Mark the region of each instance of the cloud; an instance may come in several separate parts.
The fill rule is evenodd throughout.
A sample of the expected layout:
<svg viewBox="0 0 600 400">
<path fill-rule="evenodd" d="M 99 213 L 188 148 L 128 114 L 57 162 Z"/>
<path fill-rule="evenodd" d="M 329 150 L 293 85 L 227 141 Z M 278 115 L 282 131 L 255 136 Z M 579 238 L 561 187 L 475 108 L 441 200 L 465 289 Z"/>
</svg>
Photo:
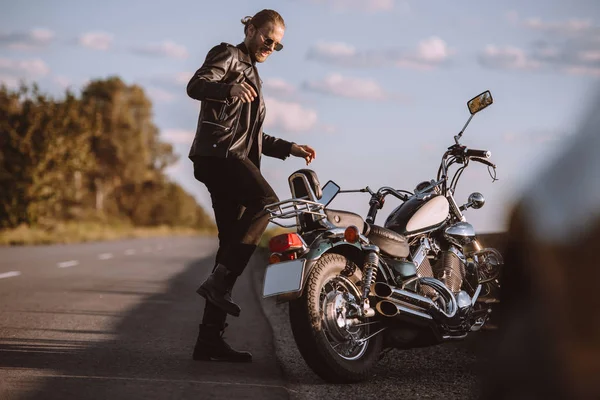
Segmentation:
<svg viewBox="0 0 600 400">
<path fill-rule="evenodd" d="M 171 92 L 163 89 L 151 86 L 146 89 L 149 96 L 153 102 L 162 103 L 169 103 L 175 100 L 178 96 Z"/>
<path fill-rule="evenodd" d="M 18 31 L 7 33 L 0 33 L 0 44 L 12 49 L 23 50 L 29 50 L 44 47 L 51 43 L 55 36 L 54 32 L 50 30 L 41 28 L 39 28 L 26 31 Z"/>
<path fill-rule="evenodd" d="M 19 60 L 4 58 L 0 58 L 0 73 L 18 76 L 31 77 L 33 78 L 46 76 L 50 71 L 50 70 L 46 63 L 42 59 Z"/>
<path fill-rule="evenodd" d="M 14 88 L 18 87 L 19 81 L 43 77 L 49 74 L 50 69 L 44 61 L 40 59 L 18 60 L 4 58 L 0 58 L 0 82 L 9 87 Z"/>
<path fill-rule="evenodd" d="M 507 46 L 500 48 L 490 45 L 480 54 L 479 61 L 483 66 L 492 68 L 529 70 L 533 69 L 544 70 L 575 75 L 582 75 L 596 77 L 600 77 L 600 26 L 593 24 L 591 20 L 573 18 L 562 21 L 546 21 L 539 18 L 533 18 L 521 19 L 515 12 L 509 19 L 512 23 L 527 29 L 544 34 L 544 38 L 531 43 L 527 48 L 523 49 Z"/>
<path fill-rule="evenodd" d="M 508 131 L 503 134 L 503 139 L 505 142 L 510 144 L 517 143 L 522 146 L 527 145 L 537 145 L 550 144 L 563 141 L 567 139 L 573 135 L 573 132 L 553 129 L 534 129 L 527 132 L 522 132 Z"/>
<path fill-rule="evenodd" d="M 82 88 L 89 84 L 89 79 L 76 79 L 74 80 L 66 76 L 62 75 L 54 75 L 52 78 L 52 82 L 62 90 L 67 90 L 67 89 L 72 91 L 77 88 Z"/>
<path fill-rule="evenodd" d="M 331 74 L 322 80 L 305 82 L 304 87 L 309 90 L 339 97 L 351 98 L 364 100 L 381 101 L 389 99 L 391 96 L 375 81 L 371 79 L 367 79 L 350 77 L 346 77 L 339 74 Z"/>
<path fill-rule="evenodd" d="M 171 41 L 164 41 L 157 43 L 153 43 L 141 46 L 135 47 L 131 50 L 135 53 L 149 56 L 166 58 L 182 59 L 186 59 L 189 55 L 188 51 L 186 47 L 178 44 Z"/>
<path fill-rule="evenodd" d="M 0 73 L 0 86 L 5 86 L 9 88 L 16 89 L 19 85 L 19 78 L 12 75 L 5 74 L 1 72 Z"/>
<path fill-rule="evenodd" d="M 549 33 L 566 35 L 586 33 L 590 31 L 593 27 L 591 20 L 583 19 L 571 19 L 563 21 L 548 22 L 536 17 L 537 18 L 528 18 L 522 22 L 525 27 L 535 30 Z"/>
<path fill-rule="evenodd" d="M 290 133 L 310 131 L 316 126 L 318 120 L 316 111 L 309 109 L 298 103 L 283 101 L 270 97 L 265 97 L 265 101 L 268 106 L 264 125 L 266 130 L 277 130 Z"/>
<path fill-rule="evenodd" d="M 494 69 L 525 70 L 531 70 L 538 69 L 541 64 L 533 59 L 523 50 L 519 48 L 510 46 L 500 47 L 493 45 L 488 45 L 479 56 L 479 60 L 480 64 L 486 67 Z"/>
<path fill-rule="evenodd" d="M 192 72 L 179 72 L 175 73 L 168 73 L 144 77 L 145 78 L 141 78 L 146 84 L 146 86 L 153 90 L 155 95 L 163 101 L 171 101 L 168 94 L 174 97 L 177 96 L 186 96 L 186 86 L 193 74 Z"/>
<path fill-rule="evenodd" d="M 65 89 L 69 88 L 73 84 L 71 80 L 68 77 L 60 75 L 56 75 L 53 79 L 53 82 L 59 86 L 60 88 Z"/>
<path fill-rule="evenodd" d="M 443 64 L 453 55 L 454 50 L 450 49 L 444 40 L 438 37 L 434 36 L 419 42 L 415 48 L 409 49 L 367 50 L 358 50 L 349 44 L 338 42 L 319 42 L 308 51 L 307 58 L 319 62 L 347 67 L 373 67 L 392 66 L 422 70 L 430 70 Z"/>
<path fill-rule="evenodd" d="M 81 35 L 78 39 L 78 44 L 89 49 L 107 51 L 112 45 L 114 35 L 104 32 L 89 32 Z"/>
<path fill-rule="evenodd" d="M 442 63 L 449 58 L 452 52 L 444 41 L 438 37 L 431 37 L 431 38 L 423 40 L 419 43 L 415 52 L 399 58 L 397 61 L 397 65 L 411 67 L 419 69 L 430 69 Z"/>
<path fill-rule="evenodd" d="M 190 130 L 176 129 L 168 129 L 163 131 L 162 131 L 161 135 L 162 139 L 175 144 L 184 144 L 191 145 L 195 135 L 195 131 Z"/>
<path fill-rule="evenodd" d="M 565 73 L 572 75 L 580 75 L 585 76 L 600 77 L 600 68 L 596 67 L 576 66 L 567 66 L 562 69 Z"/>
<path fill-rule="evenodd" d="M 336 10 L 353 10 L 374 12 L 383 11 L 388 11 L 394 9 L 397 0 L 307 0 L 313 3 L 326 5 Z"/>
<path fill-rule="evenodd" d="M 281 78 L 270 78 L 265 80 L 262 86 L 262 89 L 265 94 L 270 95 L 281 96 L 285 97 L 294 94 L 296 90 L 295 86 Z"/>
</svg>

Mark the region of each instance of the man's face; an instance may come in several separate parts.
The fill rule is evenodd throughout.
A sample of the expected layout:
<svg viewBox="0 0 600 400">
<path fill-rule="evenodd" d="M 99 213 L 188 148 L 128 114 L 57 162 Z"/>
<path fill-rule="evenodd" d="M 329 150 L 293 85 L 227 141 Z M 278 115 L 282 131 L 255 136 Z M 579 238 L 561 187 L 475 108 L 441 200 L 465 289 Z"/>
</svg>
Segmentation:
<svg viewBox="0 0 600 400">
<path fill-rule="evenodd" d="M 246 42 L 251 58 L 258 63 L 264 62 L 274 50 L 276 44 L 281 43 L 284 35 L 285 29 L 280 24 L 269 22 L 257 29 L 253 24 L 248 27 Z M 272 42 L 270 46 L 264 42 L 270 42 L 269 38 Z"/>
</svg>

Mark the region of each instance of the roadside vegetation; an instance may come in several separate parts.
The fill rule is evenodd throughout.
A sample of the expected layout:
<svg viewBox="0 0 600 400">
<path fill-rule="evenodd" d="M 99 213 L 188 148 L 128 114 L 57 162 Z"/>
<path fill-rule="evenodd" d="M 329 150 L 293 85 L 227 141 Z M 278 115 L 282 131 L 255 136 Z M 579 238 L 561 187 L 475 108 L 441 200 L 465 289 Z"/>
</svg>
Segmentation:
<svg viewBox="0 0 600 400">
<path fill-rule="evenodd" d="M 72 243 L 80 241 L 112 239 L 156 235 L 187 234 L 214 234 L 216 230 L 212 219 L 188 192 L 166 175 L 166 169 L 179 161 L 171 144 L 161 140 L 159 129 L 154 125 L 152 105 L 141 86 L 126 84 L 118 77 L 90 81 L 78 96 L 68 91 L 60 98 L 53 98 L 41 92 L 35 84 L 14 89 L 0 86 L 0 244 Z"/>
</svg>

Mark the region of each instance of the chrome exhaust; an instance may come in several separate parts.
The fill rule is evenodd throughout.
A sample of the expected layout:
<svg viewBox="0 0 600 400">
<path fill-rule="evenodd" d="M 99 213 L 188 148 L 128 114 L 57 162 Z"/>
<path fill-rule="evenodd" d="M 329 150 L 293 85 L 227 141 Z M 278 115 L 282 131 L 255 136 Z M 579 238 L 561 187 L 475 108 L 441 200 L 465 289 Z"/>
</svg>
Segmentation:
<svg viewBox="0 0 600 400">
<path fill-rule="evenodd" d="M 383 300 L 378 302 L 375 308 L 382 315 L 389 317 L 394 317 L 400 314 L 406 314 L 417 317 L 427 320 L 432 320 L 432 316 L 428 314 L 424 311 L 420 311 L 410 308 L 398 303 L 388 300 Z"/>
<path fill-rule="evenodd" d="M 402 312 L 407 313 L 427 319 L 431 319 L 436 314 L 445 319 L 450 319 L 454 317 L 458 310 L 458 306 L 455 297 L 443 283 L 433 278 L 419 278 L 420 284 L 432 287 L 443 297 L 447 305 L 445 310 L 442 310 L 434 301 L 427 297 L 401 289 L 395 288 L 383 282 L 378 282 L 373 285 L 373 294 L 384 301 L 379 302 L 376 308 L 383 316 L 394 316 Z M 397 309 L 395 313 L 390 305 L 384 302 L 389 302 L 395 305 Z"/>
</svg>

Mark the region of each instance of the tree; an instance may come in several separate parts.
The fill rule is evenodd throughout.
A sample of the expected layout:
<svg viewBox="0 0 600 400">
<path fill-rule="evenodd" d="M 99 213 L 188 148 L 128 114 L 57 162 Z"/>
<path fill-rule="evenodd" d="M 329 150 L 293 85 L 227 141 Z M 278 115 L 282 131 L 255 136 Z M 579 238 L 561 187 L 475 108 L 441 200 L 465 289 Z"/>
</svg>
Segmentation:
<svg viewBox="0 0 600 400">
<path fill-rule="evenodd" d="M 127 86 L 118 76 L 103 80 L 96 80 L 85 86 L 80 99 L 68 91 L 59 101 L 41 93 L 35 84 L 30 88 L 24 85 L 14 92 L 0 85 L 0 228 L 14 227 L 20 224 L 48 224 L 72 218 L 80 219 L 90 215 L 90 211 L 95 210 L 94 214 L 123 220 L 142 226 L 165 225 L 213 229 L 214 224 L 192 197 L 178 185 L 167 178 L 165 169 L 177 161 L 172 145 L 161 141 L 159 131 L 152 121 L 152 105 L 141 87 L 135 85 Z"/>
<path fill-rule="evenodd" d="M 75 204 L 81 196 L 80 190 L 77 186 L 77 175 L 86 173 L 93 167 L 93 161 L 90 155 L 90 137 L 92 133 L 90 121 L 84 117 L 84 110 L 79 102 L 71 93 L 67 93 L 64 100 L 58 102 L 39 92 L 35 85 L 30 89 L 24 86 L 15 92 L 10 92 L 4 87 L 0 88 L 0 193 L 0 226 L 14 226 L 20 223 L 36 223 L 59 218 L 65 218 L 67 204 Z"/>
</svg>

